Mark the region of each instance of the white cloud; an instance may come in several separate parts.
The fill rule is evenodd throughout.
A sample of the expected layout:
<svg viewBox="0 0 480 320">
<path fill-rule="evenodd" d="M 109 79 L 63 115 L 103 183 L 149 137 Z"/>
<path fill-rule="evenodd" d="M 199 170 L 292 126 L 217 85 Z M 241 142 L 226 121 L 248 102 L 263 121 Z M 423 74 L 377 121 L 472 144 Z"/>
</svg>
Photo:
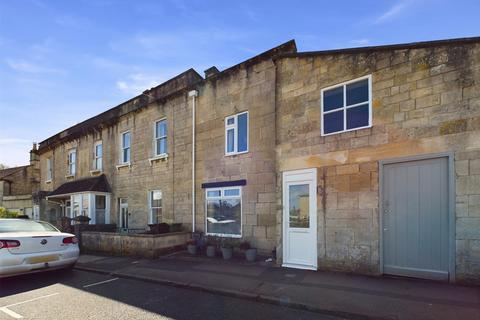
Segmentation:
<svg viewBox="0 0 480 320">
<path fill-rule="evenodd" d="M 390 20 L 394 18 L 403 12 L 404 12 L 407 7 L 411 5 L 412 1 L 410 0 L 402 0 L 391 7 L 386 11 L 376 18 L 374 21 L 375 24 L 382 23 Z"/>
<path fill-rule="evenodd" d="M 352 42 L 352 44 L 361 46 L 368 45 L 370 42 L 370 40 L 366 38 L 362 38 L 360 39 L 355 39 L 350 41 L 351 44 Z"/>
<path fill-rule="evenodd" d="M 130 95 L 137 95 L 148 89 L 149 89 L 159 84 L 165 80 L 156 75 L 141 73 L 135 73 L 137 74 L 132 74 L 128 76 L 124 79 L 118 80 L 116 83 L 117 88 L 121 90 L 121 91 Z"/>
<path fill-rule="evenodd" d="M 16 71 L 28 73 L 49 73 L 64 74 L 65 70 L 60 69 L 56 68 L 45 67 L 37 63 L 21 59 L 6 59 L 5 62 L 10 68 Z"/>
</svg>

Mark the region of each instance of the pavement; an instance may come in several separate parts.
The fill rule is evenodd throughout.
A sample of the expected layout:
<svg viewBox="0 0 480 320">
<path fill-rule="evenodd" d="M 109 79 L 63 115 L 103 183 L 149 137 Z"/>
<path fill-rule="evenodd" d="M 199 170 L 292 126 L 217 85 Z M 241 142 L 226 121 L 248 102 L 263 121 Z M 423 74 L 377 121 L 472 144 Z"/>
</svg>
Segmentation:
<svg viewBox="0 0 480 320">
<path fill-rule="evenodd" d="M 71 320 L 102 319 L 122 320 L 141 319 L 149 320 L 154 319 L 201 320 L 210 319 L 241 320 L 268 319 L 341 320 L 338 317 L 323 315 L 308 311 L 276 306 L 275 305 L 171 286 L 146 281 L 116 277 L 105 274 L 75 270 L 71 271 L 53 271 L 6 279 L 0 281 L 0 320 L 28 319 L 45 320 L 67 319 Z"/>
<path fill-rule="evenodd" d="M 315 312 L 324 315 L 353 319 L 433 319 L 437 320 L 448 319 L 480 320 L 480 287 L 454 285 L 445 283 L 402 278 L 376 277 L 332 272 L 310 271 L 277 267 L 273 264 L 264 262 L 249 263 L 239 259 L 224 261 L 220 258 L 208 258 L 200 255 L 190 256 L 185 251 L 153 260 L 139 259 L 128 257 L 110 257 L 90 255 L 82 255 L 76 265 L 77 269 L 105 274 L 115 277 L 134 279 L 192 289 L 233 297 Z"/>
</svg>

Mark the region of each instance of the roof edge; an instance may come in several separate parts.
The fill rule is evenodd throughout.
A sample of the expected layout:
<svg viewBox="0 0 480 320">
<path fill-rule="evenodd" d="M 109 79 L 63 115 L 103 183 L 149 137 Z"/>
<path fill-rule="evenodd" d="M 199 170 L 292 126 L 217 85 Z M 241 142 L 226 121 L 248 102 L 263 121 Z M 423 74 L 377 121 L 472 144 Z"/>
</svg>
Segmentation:
<svg viewBox="0 0 480 320">
<path fill-rule="evenodd" d="M 480 36 L 478 37 L 472 37 L 456 38 L 437 40 L 413 42 L 409 43 L 394 44 L 373 46 L 356 47 L 350 48 L 338 49 L 334 49 L 315 51 L 310 51 L 291 53 L 286 53 L 277 55 L 274 60 L 285 58 L 306 57 L 323 55 L 334 54 L 355 53 L 375 51 L 393 50 L 410 49 L 419 48 L 423 48 L 446 45 L 451 45 L 471 43 L 480 42 Z"/>
</svg>

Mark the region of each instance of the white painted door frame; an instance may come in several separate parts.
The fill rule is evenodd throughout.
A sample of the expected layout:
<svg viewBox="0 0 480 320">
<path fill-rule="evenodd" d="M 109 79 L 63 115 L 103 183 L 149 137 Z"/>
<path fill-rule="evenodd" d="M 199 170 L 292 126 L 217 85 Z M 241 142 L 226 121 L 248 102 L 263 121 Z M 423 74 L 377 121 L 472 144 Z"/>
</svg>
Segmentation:
<svg viewBox="0 0 480 320">
<path fill-rule="evenodd" d="M 317 168 L 310 169 L 306 169 L 283 172 L 283 197 L 282 224 L 283 238 L 282 242 L 283 254 L 283 262 L 282 266 L 295 268 L 317 270 L 317 174 Z M 309 209 L 309 228 L 304 228 L 290 227 L 289 201 L 290 199 L 290 186 L 297 185 L 308 185 L 309 195 L 308 205 Z"/>
</svg>

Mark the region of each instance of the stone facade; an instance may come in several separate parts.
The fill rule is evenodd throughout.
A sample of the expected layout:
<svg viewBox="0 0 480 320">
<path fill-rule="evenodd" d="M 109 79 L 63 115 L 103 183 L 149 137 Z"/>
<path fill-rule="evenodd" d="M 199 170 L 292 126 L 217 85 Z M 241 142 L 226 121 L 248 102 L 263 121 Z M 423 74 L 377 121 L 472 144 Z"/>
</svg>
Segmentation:
<svg viewBox="0 0 480 320">
<path fill-rule="evenodd" d="M 103 140 L 103 170 L 112 188 L 110 223 L 119 223 L 118 198 L 128 198 L 130 228 L 145 228 L 148 222 L 148 195 L 151 190 L 162 190 L 162 221 L 181 223 L 189 230 L 192 226 L 192 109 L 194 99 L 196 104 L 195 231 L 205 231 L 206 219 L 205 191 L 201 184 L 242 180 L 247 182 L 242 188 L 242 239 L 248 240 L 264 254 L 276 250 L 278 261 L 282 262 L 282 173 L 289 170 L 317 168 L 318 268 L 344 270 L 374 274 L 380 273 L 380 229 L 379 216 L 380 194 L 379 160 L 448 152 L 454 154 L 456 215 L 456 278 L 462 280 L 480 278 L 480 70 L 480 40 L 476 39 L 371 48 L 304 53 L 297 53 L 294 42 L 289 42 L 221 72 L 214 68 L 209 69 L 205 80 L 192 70 L 125 103 L 40 143 L 41 191 L 52 191 L 66 181 L 91 176 L 94 145 L 96 141 Z M 372 78 L 372 127 L 326 136 L 321 135 L 321 89 L 368 75 Z M 248 152 L 231 156 L 225 154 L 225 117 L 248 110 L 249 132 Z M 166 118 L 168 125 L 168 158 L 153 159 L 153 128 L 155 120 Z M 119 167 L 121 132 L 131 131 L 131 165 Z M 76 177 L 66 177 L 68 149 L 76 148 L 78 161 Z M 53 180 L 47 183 L 45 178 L 47 158 L 53 159 Z M 190 90 L 198 91 L 197 99 L 187 95 Z"/>
<path fill-rule="evenodd" d="M 451 152 L 455 153 L 456 217 L 456 267 L 457 279 L 479 278 L 480 270 L 478 195 L 480 191 L 479 177 L 480 119 L 480 45 L 476 43 L 390 50 L 373 50 L 303 55 L 277 60 L 277 169 L 279 180 L 283 171 L 304 168 L 318 167 L 318 179 L 321 189 L 318 199 L 318 259 L 320 267 L 374 273 L 379 273 L 379 186 L 378 160 L 418 155 Z M 373 127 L 327 136 L 321 136 L 320 89 L 366 75 L 372 75 Z M 281 209 L 278 213 L 278 228 L 281 228 Z M 277 244 L 281 246 L 281 237 L 278 233 Z M 277 193 L 278 203 L 281 204 L 281 194 Z"/>
<path fill-rule="evenodd" d="M 26 214 L 33 218 L 33 213 L 35 202 L 34 196 L 39 187 L 39 178 L 40 174 L 38 166 L 38 160 L 36 155 L 33 151 L 31 154 L 30 165 L 5 169 L 0 171 L 0 207 L 3 207 L 9 210 L 18 212 L 21 214 Z M 34 145 L 34 150 L 37 148 Z"/>
</svg>

